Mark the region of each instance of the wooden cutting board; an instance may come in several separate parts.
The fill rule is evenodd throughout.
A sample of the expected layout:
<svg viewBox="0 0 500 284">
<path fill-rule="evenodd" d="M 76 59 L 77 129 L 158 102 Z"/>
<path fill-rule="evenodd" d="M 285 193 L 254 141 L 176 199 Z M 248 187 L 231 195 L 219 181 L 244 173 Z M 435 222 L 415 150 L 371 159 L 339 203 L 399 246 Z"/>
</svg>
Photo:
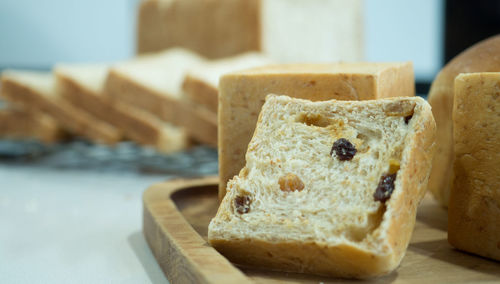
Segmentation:
<svg viewBox="0 0 500 284">
<path fill-rule="evenodd" d="M 348 283 L 353 281 L 320 277 L 310 275 L 273 272 L 261 270 L 235 267 L 207 243 L 207 228 L 218 207 L 217 194 L 217 176 L 199 179 L 189 180 L 180 179 L 154 185 L 145 191 L 143 197 L 144 206 L 143 231 L 146 239 L 154 255 L 165 274 L 171 283 L 318 283 Z M 500 282 L 500 263 L 455 250 L 447 243 L 447 212 L 439 206 L 427 195 L 418 209 L 417 221 L 413 236 L 405 257 L 397 270 L 384 277 L 358 282 L 367 283 L 438 283 L 477 282 L 481 281 Z"/>
</svg>

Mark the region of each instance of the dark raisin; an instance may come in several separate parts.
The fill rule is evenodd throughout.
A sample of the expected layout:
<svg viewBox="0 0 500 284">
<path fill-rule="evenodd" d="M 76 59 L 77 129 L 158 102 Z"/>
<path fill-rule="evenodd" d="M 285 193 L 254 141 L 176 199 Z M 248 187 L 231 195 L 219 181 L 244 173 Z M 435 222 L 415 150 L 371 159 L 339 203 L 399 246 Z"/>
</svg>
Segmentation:
<svg viewBox="0 0 500 284">
<path fill-rule="evenodd" d="M 336 141 L 333 144 L 330 154 L 331 155 L 332 155 L 334 150 L 339 160 L 343 161 L 348 160 L 352 160 L 357 151 L 354 145 L 346 139 L 345 138 L 341 138 Z"/>
<path fill-rule="evenodd" d="M 248 195 L 244 195 L 242 196 L 236 196 L 234 203 L 236 210 L 239 214 L 244 214 L 249 212 L 250 210 L 251 199 L 250 198 Z"/>
<path fill-rule="evenodd" d="M 379 201 L 383 203 L 385 203 L 390 197 L 394 189 L 394 183 L 396 179 L 397 173 L 393 173 L 395 174 L 386 174 L 382 176 L 375 192 L 373 196 L 375 201 Z"/>
<path fill-rule="evenodd" d="M 406 124 L 408 124 L 410 120 L 411 120 L 413 115 L 409 115 L 405 117 L 404 116 L 404 120 Z"/>
</svg>

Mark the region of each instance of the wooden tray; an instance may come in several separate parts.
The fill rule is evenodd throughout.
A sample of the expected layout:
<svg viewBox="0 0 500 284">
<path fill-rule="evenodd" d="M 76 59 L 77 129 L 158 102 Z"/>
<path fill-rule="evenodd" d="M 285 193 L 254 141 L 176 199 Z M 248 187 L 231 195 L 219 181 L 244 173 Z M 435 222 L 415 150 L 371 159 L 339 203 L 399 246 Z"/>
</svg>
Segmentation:
<svg viewBox="0 0 500 284">
<path fill-rule="evenodd" d="M 207 244 L 207 229 L 209 222 L 216 212 L 218 206 L 217 195 L 217 176 L 193 180 L 175 180 L 155 185 L 146 190 L 143 197 L 144 206 L 143 233 L 154 255 L 166 276 L 173 283 L 277 283 L 316 283 L 320 282 L 329 283 L 363 282 L 372 283 L 447 283 L 489 281 L 500 281 L 500 263 L 457 251 L 450 246 L 446 239 L 447 216 L 446 211 L 440 208 L 428 195 L 423 201 L 418 210 L 417 222 L 410 246 L 399 268 L 388 276 L 365 281 L 354 281 L 326 278 L 302 274 L 282 273 L 236 267 Z"/>
</svg>

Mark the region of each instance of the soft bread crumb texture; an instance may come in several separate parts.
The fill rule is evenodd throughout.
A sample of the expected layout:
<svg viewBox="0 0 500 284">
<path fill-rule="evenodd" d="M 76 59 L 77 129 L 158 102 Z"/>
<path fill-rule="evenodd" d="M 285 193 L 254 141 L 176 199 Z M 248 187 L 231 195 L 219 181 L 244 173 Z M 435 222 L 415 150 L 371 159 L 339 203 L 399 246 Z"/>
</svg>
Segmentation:
<svg viewBox="0 0 500 284">
<path fill-rule="evenodd" d="M 276 261 L 283 263 L 297 257 L 297 265 L 283 268 L 286 270 L 355 277 L 387 273 L 397 266 L 407 246 L 415 218 L 415 208 L 423 194 L 425 185 L 414 192 L 411 198 L 414 203 L 408 210 L 413 212 L 409 215 L 400 215 L 412 227 L 401 233 L 400 243 L 394 247 L 388 232 L 393 218 L 398 218 L 399 211 L 391 210 L 392 203 L 404 199 L 406 177 L 417 128 L 422 130 L 418 123 L 427 124 L 422 119 L 423 112 L 430 121 L 430 108 L 421 98 L 414 98 L 361 102 L 347 102 L 333 101 L 313 103 L 309 101 L 269 95 L 260 115 L 256 130 L 246 152 L 246 165 L 237 176 L 228 183 L 227 192 L 216 216 L 209 225 L 209 241 L 216 247 L 227 253 L 227 241 L 238 249 L 238 243 L 252 251 L 257 241 L 268 242 L 272 245 L 295 244 L 306 246 L 310 244 L 324 254 L 323 258 L 328 260 L 329 248 L 350 246 L 352 250 L 373 256 L 373 262 L 386 263 L 371 271 L 357 266 L 352 259 L 335 259 L 331 265 L 346 267 L 344 271 L 332 268 L 328 271 L 316 269 L 312 261 L 292 254 Z M 394 185 L 395 189 L 390 199 L 384 203 L 375 200 L 373 196 L 382 175 L 398 172 Z M 354 144 L 357 151 L 352 160 L 342 161 L 331 151 L 333 143 L 342 137 Z M 238 213 L 238 200 L 243 197 L 250 200 L 246 214 Z M 434 136 L 433 131 L 434 123 L 430 126 L 430 136 Z M 405 120 L 410 115 L 415 119 Z M 378 264 L 367 264 L 373 268 Z"/>
<path fill-rule="evenodd" d="M 500 163 L 500 72 L 485 72 L 460 74 L 455 80 L 455 99 L 453 115 L 454 147 L 455 158 L 454 165 L 454 182 L 451 190 L 448 214 L 448 240 L 456 248 L 500 261 Z"/>
</svg>

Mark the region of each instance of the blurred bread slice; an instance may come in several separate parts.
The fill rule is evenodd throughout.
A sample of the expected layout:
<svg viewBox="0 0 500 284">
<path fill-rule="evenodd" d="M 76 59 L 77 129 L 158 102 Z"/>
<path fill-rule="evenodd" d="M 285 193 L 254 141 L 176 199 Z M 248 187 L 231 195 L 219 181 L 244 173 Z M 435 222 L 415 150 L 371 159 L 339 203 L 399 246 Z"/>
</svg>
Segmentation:
<svg viewBox="0 0 500 284">
<path fill-rule="evenodd" d="M 140 144 L 151 146 L 163 152 L 170 152 L 184 149 L 188 145 L 187 136 L 184 130 L 161 121 L 156 117 L 151 114 L 131 105 L 123 103 L 110 97 L 105 95 L 104 88 L 109 69 L 109 65 L 105 64 L 62 64 L 57 66 L 54 70 L 57 85 L 62 97 L 72 103 L 73 105 L 78 106 L 102 120 L 114 126 L 122 131 L 126 137 Z"/>
<path fill-rule="evenodd" d="M 54 76 L 48 72 L 22 71 L 8 70 L 2 73 L 1 80 L 2 87 L 0 95 L 7 100 L 20 105 L 27 109 L 32 109 L 49 115 L 55 119 L 64 129 L 73 134 L 87 138 L 92 141 L 100 143 L 113 144 L 121 140 L 122 136 L 121 131 L 110 125 L 96 118 L 89 113 L 70 103 L 61 97 L 57 91 Z"/>
<path fill-rule="evenodd" d="M 185 94 L 191 101 L 204 106 L 211 111 L 217 112 L 218 104 L 218 90 L 219 78 L 223 75 L 227 73 L 250 68 L 257 67 L 273 63 L 275 62 L 261 53 L 251 52 L 228 58 L 211 61 L 207 63 L 189 70 L 185 78 L 182 86 Z"/>
<path fill-rule="evenodd" d="M 132 60 L 118 64 L 110 68 L 109 74 L 105 86 L 105 93 L 113 99 L 138 107 L 166 121 L 185 128 L 189 136 L 200 142 L 212 145 L 217 145 L 217 118 L 215 114 L 203 108 L 194 106 L 184 99 L 182 92 L 182 82 L 188 69 L 202 64 L 205 60 L 196 54 L 184 49 L 174 48 L 159 53 L 144 55 Z"/>
<path fill-rule="evenodd" d="M 7 108 L 3 109 L 0 109 L 0 137 L 2 138 L 18 140 L 35 139 L 48 144 L 57 142 L 63 140 L 66 136 L 63 130 L 59 126 L 54 119 L 48 115 L 38 112 L 15 108 Z"/>
</svg>

